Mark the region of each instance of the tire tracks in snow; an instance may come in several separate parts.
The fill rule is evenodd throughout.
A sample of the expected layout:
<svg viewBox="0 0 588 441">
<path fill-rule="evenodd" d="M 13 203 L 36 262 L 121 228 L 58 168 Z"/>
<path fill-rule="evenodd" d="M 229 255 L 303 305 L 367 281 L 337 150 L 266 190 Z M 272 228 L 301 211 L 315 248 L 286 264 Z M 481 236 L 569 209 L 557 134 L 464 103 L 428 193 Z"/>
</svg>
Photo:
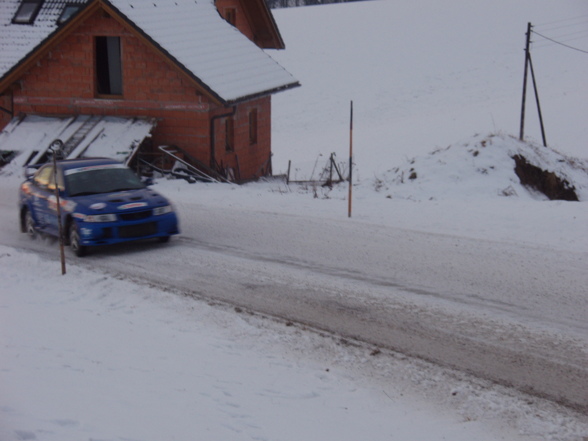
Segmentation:
<svg viewBox="0 0 588 441">
<path fill-rule="evenodd" d="M 252 312 L 274 317 L 287 322 L 296 322 L 308 327 L 422 359 L 446 367 L 459 370 L 527 393 L 554 401 L 580 411 L 588 411 L 588 367 L 584 342 L 572 336 L 524 325 L 512 320 L 474 311 L 488 303 L 474 298 L 463 308 L 449 308 L 441 302 L 432 302 L 445 296 L 426 287 L 410 286 L 387 279 L 374 280 L 369 276 L 328 265 L 319 266 L 292 258 L 282 258 L 260 255 L 233 247 L 206 243 L 189 237 L 183 237 L 164 247 L 137 244 L 131 247 L 104 251 L 84 261 L 85 265 L 166 289 L 172 289 L 200 300 L 224 303 Z M 493 306 L 499 309 L 510 308 L 498 302 Z"/>
</svg>

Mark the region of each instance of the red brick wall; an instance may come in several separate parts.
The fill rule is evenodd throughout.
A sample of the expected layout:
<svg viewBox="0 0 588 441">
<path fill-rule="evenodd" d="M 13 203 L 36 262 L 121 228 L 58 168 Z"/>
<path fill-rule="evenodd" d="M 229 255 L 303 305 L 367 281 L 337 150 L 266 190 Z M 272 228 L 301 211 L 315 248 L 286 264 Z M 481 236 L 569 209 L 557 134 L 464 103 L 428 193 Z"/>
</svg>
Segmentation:
<svg viewBox="0 0 588 441">
<path fill-rule="evenodd" d="M 153 146 L 176 144 L 207 165 L 210 161 L 210 119 L 213 114 L 226 113 L 231 109 L 221 108 L 210 100 L 186 75 L 168 62 L 153 49 L 113 19 L 101 12 L 94 15 L 55 47 L 32 68 L 22 76 L 14 92 L 14 114 L 23 113 L 47 115 L 98 114 L 107 115 L 156 117 L 159 121 L 153 133 Z M 238 105 L 235 123 L 235 151 L 232 155 L 224 153 L 224 125 L 217 121 L 215 125 L 217 144 L 222 140 L 222 149 L 217 147 L 217 162 L 235 167 L 238 159 L 243 180 L 253 178 L 269 156 L 271 150 L 270 129 L 270 96 Z M 123 89 L 122 97 L 97 98 L 96 93 L 94 66 L 94 40 L 96 36 L 121 36 L 121 46 Z M 248 111 L 251 107 L 258 107 L 259 139 L 257 145 L 249 145 Z"/>
<path fill-rule="evenodd" d="M 241 104 L 233 117 L 234 123 L 234 151 L 226 151 L 225 126 L 226 117 L 222 117 L 215 120 L 215 158 L 218 164 L 222 164 L 224 168 L 232 168 L 237 178 L 250 179 L 264 176 L 271 171 L 270 165 L 271 145 L 271 97 L 264 97 Z M 257 110 L 257 123 L 258 131 L 257 142 L 251 144 L 249 133 L 249 114 L 253 108 Z M 231 111 L 223 108 L 224 112 L 217 112 L 218 115 L 229 113 Z"/>
</svg>

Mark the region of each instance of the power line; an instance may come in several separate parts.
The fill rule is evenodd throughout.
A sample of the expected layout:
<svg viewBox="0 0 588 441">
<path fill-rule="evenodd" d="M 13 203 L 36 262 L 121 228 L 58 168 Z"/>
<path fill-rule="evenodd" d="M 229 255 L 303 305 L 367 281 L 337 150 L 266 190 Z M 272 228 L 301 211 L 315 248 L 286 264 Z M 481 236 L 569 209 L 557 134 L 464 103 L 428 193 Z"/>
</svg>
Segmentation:
<svg viewBox="0 0 588 441">
<path fill-rule="evenodd" d="M 576 31 L 552 36 L 552 38 L 559 40 L 561 40 L 564 38 L 566 38 L 574 36 L 574 38 L 581 38 L 587 36 L 588 36 L 588 27 L 587 29 L 583 29 L 579 31 Z M 541 32 L 544 32 L 543 28 L 542 30 L 541 28 Z"/>
<path fill-rule="evenodd" d="M 561 43 L 568 43 L 572 41 L 583 40 L 588 38 L 588 30 L 584 31 L 563 35 L 553 36 L 551 38 Z M 540 48 L 552 46 L 556 44 L 548 40 L 541 39 L 543 40 L 536 41 L 538 42 L 533 41 L 533 48 Z"/>
<path fill-rule="evenodd" d="M 566 44 L 555 40 L 549 37 L 543 35 L 535 31 L 531 31 L 535 34 L 545 39 L 557 44 L 568 48 L 577 51 L 588 54 L 588 51 L 577 48 Z"/>
<path fill-rule="evenodd" d="M 556 30 L 567 29 L 580 28 L 584 28 L 588 27 L 588 20 L 583 20 L 583 21 L 575 23 L 559 24 L 561 25 L 551 26 L 535 26 L 533 27 L 538 27 L 543 31 L 550 32 Z"/>
<path fill-rule="evenodd" d="M 570 18 L 566 19 L 562 19 L 544 23 L 542 23 L 534 26 L 540 26 L 540 27 L 563 23 L 568 22 L 568 23 L 572 21 L 588 18 L 588 14 L 584 15 Z"/>
</svg>

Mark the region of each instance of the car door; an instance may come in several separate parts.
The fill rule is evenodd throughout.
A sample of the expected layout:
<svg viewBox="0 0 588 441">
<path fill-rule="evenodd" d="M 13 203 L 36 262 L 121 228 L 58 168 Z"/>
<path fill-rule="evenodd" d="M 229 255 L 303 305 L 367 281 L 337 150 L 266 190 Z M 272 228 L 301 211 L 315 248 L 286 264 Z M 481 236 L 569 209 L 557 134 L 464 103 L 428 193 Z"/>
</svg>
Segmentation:
<svg viewBox="0 0 588 441">
<path fill-rule="evenodd" d="M 49 199 L 52 193 L 49 188 L 53 173 L 53 165 L 45 165 L 38 170 L 33 179 L 32 192 L 32 214 L 39 228 L 43 230 L 50 229 L 51 221 L 49 207 Z"/>
<path fill-rule="evenodd" d="M 59 228 L 57 202 L 56 189 L 56 174 L 54 173 L 54 169 L 51 165 L 51 170 L 47 187 L 47 194 L 46 228 L 50 234 L 59 235 Z M 63 195 L 64 186 L 61 171 L 58 167 L 57 172 L 57 186 L 59 187 L 60 195 Z M 60 203 L 62 206 L 64 201 L 60 196 Z"/>
</svg>

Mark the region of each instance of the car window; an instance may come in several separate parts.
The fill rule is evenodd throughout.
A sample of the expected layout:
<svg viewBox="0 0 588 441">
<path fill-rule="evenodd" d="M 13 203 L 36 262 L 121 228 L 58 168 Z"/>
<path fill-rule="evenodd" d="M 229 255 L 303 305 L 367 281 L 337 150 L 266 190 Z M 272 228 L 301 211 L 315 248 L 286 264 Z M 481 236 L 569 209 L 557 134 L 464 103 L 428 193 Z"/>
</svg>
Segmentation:
<svg viewBox="0 0 588 441">
<path fill-rule="evenodd" d="M 33 179 L 34 183 L 38 186 L 44 188 L 48 186 L 50 181 L 52 177 L 53 167 L 49 165 L 50 166 L 45 166 L 40 169 L 35 175 Z"/>
<path fill-rule="evenodd" d="M 70 196 L 77 196 L 97 194 L 139 189 L 144 188 L 144 184 L 139 179 L 131 170 L 125 167 L 97 167 L 95 168 L 67 173 L 65 177 L 67 190 Z"/>
<path fill-rule="evenodd" d="M 64 185 L 63 176 L 58 166 L 57 171 L 57 179 L 59 190 L 64 190 Z M 51 173 L 49 178 L 48 189 L 54 191 L 55 189 L 55 174 Z"/>
</svg>

